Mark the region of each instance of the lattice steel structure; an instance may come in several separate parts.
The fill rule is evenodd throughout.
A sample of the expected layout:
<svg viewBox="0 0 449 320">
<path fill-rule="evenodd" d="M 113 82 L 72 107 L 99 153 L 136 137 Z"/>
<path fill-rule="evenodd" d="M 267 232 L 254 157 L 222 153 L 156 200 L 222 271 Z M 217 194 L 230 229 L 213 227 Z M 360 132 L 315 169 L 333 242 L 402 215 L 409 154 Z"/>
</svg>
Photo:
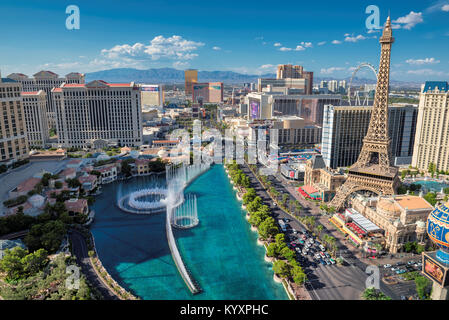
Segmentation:
<svg viewBox="0 0 449 320">
<path fill-rule="evenodd" d="M 381 46 L 381 54 L 374 103 L 367 134 L 364 139 L 362 149 L 358 158 L 357 162 L 350 167 L 347 180 L 337 191 L 335 196 L 329 204 L 338 210 L 341 208 L 349 195 L 357 191 L 366 190 L 373 192 L 379 195 L 390 195 L 395 194 L 399 184 L 398 171 L 397 167 L 392 166 L 391 157 L 390 139 L 388 132 L 388 104 L 389 82 L 391 47 L 394 40 L 391 26 L 390 17 L 388 17 L 380 40 Z"/>
</svg>

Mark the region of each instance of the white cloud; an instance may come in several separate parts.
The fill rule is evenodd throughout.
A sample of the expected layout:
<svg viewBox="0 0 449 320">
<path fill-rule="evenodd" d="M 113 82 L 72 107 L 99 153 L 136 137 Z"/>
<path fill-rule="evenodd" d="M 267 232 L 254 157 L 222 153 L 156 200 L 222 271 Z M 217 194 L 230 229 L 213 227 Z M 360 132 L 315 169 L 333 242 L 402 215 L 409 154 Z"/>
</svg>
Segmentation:
<svg viewBox="0 0 449 320">
<path fill-rule="evenodd" d="M 322 45 L 326 44 L 326 41 L 321 41 L 323 42 L 318 42 L 318 46 L 322 46 Z"/>
<path fill-rule="evenodd" d="M 449 4 L 445 4 L 447 5 L 443 5 L 441 8 L 441 10 L 445 12 L 449 12 Z"/>
<path fill-rule="evenodd" d="M 189 66 L 190 64 L 186 61 L 177 61 L 173 63 L 173 67 L 177 69 L 183 69 Z"/>
<path fill-rule="evenodd" d="M 218 51 L 221 50 L 221 47 L 215 46 L 211 49 Z"/>
<path fill-rule="evenodd" d="M 370 29 L 366 32 L 369 34 L 373 33 L 377 33 L 381 31 L 379 30 L 374 29 Z"/>
<path fill-rule="evenodd" d="M 351 34 L 347 33 L 343 35 L 345 36 L 343 37 L 346 37 L 351 36 L 349 35 Z"/>
<path fill-rule="evenodd" d="M 417 59 L 410 59 L 406 60 L 406 63 L 414 65 L 434 64 L 437 64 L 441 62 L 432 57 L 433 58 Z"/>
<path fill-rule="evenodd" d="M 320 71 L 321 74 L 332 74 L 336 71 L 340 71 L 345 70 L 345 68 L 339 67 L 332 67 L 328 68 L 322 68 Z"/>
<path fill-rule="evenodd" d="M 422 13 L 420 12 L 417 13 L 412 11 L 407 15 L 392 21 L 396 24 L 391 25 L 393 29 L 397 29 L 402 28 L 408 30 L 412 29 L 413 27 L 419 23 L 423 23 Z"/>
<path fill-rule="evenodd" d="M 359 35 L 355 36 L 347 36 L 344 41 L 347 42 L 356 42 L 360 40 L 363 40 L 368 39 L 364 36 L 362 35 Z"/>
<path fill-rule="evenodd" d="M 300 45 L 298 45 L 295 49 L 295 51 L 304 51 L 305 49 L 306 48 Z"/>
<path fill-rule="evenodd" d="M 151 40 L 149 45 L 145 45 L 141 43 L 136 43 L 133 45 L 123 44 L 125 45 L 117 45 L 109 49 L 105 49 L 101 50 L 101 54 L 105 57 L 111 59 L 120 59 L 125 58 L 158 60 L 162 59 L 177 60 L 189 60 L 198 56 L 198 54 L 194 53 L 199 47 L 204 46 L 204 43 L 184 39 L 180 36 L 174 35 L 170 37 L 166 38 L 164 36 L 160 35 Z"/>
<path fill-rule="evenodd" d="M 333 39 L 332 44 L 341 44 L 342 42 L 338 40 L 334 40 Z"/>
<path fill-rule="evenodd" d="M 282 44 L 278 42 L 277 41 L 274 45 L 275 47 L 279 47 L 283 45 Z"/>
<path fill-rule="evenodd" d="M 406 72 L 409 74 L 425 76 L 445 76 L 449 75 L 449 74 L 441 71 L 437 71 L 430 69 L 418 69 L 414 70 L 410 70 Z"/>
<path fill-rule="evenodd" d="M 302 42 L 299 44 L 305 48 L 312 48 L 313 46 L 312 42 Z"/>
<path fill-rule="evenodd" d="M 291 51 L 292 49 L 293 48 L 282 47 L 278 50 L 283 51 Z"/>
</svg>

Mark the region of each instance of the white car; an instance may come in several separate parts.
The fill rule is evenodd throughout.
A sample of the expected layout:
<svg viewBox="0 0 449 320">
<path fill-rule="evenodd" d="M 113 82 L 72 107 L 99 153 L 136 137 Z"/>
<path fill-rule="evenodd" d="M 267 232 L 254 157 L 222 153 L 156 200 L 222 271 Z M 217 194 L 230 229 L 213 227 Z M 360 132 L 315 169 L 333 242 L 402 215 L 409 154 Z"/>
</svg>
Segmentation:
<svg viewBox="0 0 449 320">
<path fill-rule="evenodd" d="M 320 244 L 319 247 L 323 252 L 326 250 L 323 245 Z"/>
<path fill-rule="evenodd" d="M 382 267 L 387 268 L 389 268 L 393 265 L 389 264 L 386 264 Z"/>
</svg>

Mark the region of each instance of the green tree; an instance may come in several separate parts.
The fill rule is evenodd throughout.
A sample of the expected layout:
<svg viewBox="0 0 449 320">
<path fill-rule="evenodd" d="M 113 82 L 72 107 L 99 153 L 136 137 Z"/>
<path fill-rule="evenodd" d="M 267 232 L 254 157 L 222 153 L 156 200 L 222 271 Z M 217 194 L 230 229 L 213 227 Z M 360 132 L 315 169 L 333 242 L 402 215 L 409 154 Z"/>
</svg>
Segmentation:
<svg viewBox="0 0 449 320">
<path fill-rule="evenodd" d="M 48 257 L 47 259 L 48 254 L 46 250 L 44 249 L 41 249 L 29 254 L 22 258 L 22 263 L 24 267 L 24 271 L 28 276 L 36 274 L 38 272 L 44 268 L 48 261 Z"/>
<path fill-rule="evenodd" d="M 275 220 L 271 217 L 267 217 L 259 226 L 259 234 L 261 239 L 265 240 L 272 236 L 274 236 L 278 233 L 278 229 L 275 223 Z"/>
<path fill-rule="evenodd" d="M 253 201 L 256 196 L 256 193 L 254 189 L 252 188 L 248 188 L 243 196 L 243 204 L 247 205 L 249 203 Z"/>
<path fill-rule="evenodd" d="M 285 261 L 281 260 L 278 260 L 273 263 L 273 269 L 274 273 L 282 278 L 286 278 L 290 276 L 290 267 Z"/>
<path fill-rule="evenodd" d="M 5 249 L 3 258 L 0 261 L 0 271 L 7 273 L 6 279 L 9 281 L 13 280 L 19 280 L 24 276 L 23 263 L 22 259 L 26 256 L 28 252 L 24 249 L 18 246 L 10 250 L 9 249 Z"/>
<path fill-rule="evenodd" d="M 370 288 L 365 289 L 363 293 L 362 294 L 362 298 L 366 300 L 391 300 L 391 297 L 387 296 L 379 290 L 373 287 L 368 287 Z"/>
<path fill-rule="evenodd" d="M 289 261 L 294 260 L 295 256 L 295 254 L 291 249 L 286 246 L 280 252 L 281 256 L 287 260 Z"/>
<path fill-rule="evenodd" d="M 267 247 L 267 256 L 270 257 L 277 257 L 278 255 L 277 247 L 276 243 L 272 242 Z"/>
<path fill-rule="evenodd" d="M 425 299 L 429 296 L 429 292 L 428 288 L 430 285 L 430 280 L 423 276 L 417 276 L 415 279 L 415 284 L 417 293 L 420 298 L 421 299 Z"/>
<path fill-rule="evenodd" d="M 293 267 L 291 270 L 291 277 L 292 277 L 294 282 L 298 285 L 302 285 L 307 279 L 307 277 L 303 269 L 299 266 L 293 266 Z"/>
</svg>

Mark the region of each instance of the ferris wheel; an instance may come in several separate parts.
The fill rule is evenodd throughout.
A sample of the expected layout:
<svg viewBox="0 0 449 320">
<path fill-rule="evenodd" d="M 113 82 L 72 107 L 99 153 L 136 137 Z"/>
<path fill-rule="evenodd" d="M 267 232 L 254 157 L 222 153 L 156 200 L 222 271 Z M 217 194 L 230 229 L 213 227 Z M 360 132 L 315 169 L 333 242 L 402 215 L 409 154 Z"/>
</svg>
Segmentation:
<svg viewBox="0 0 449 320">
<path fill-rule="evenodd" d="M 364 63 L 359 64 L 354 70 L 352 74 L 348 88 L 348 101 L 350 106 L 351 104 L 351 93 L 352 83 L 355 76 L 359 70 L 363 68 L 367 68 L 371 70 L 374 74 L 376 78 L 376 83 L 377 81 L 377 71 L 375 67 L 371 64 L 366 62 L 362 62 Z M 366 93 L 364 96 L 364 100 L 363 104 L 361 104 L 360 97 L 360 93 L 358 89 L 355 93 L 356 101 L 356 105 L 362 105 L 368 104 L 368 96 Z"/>
</svg>

